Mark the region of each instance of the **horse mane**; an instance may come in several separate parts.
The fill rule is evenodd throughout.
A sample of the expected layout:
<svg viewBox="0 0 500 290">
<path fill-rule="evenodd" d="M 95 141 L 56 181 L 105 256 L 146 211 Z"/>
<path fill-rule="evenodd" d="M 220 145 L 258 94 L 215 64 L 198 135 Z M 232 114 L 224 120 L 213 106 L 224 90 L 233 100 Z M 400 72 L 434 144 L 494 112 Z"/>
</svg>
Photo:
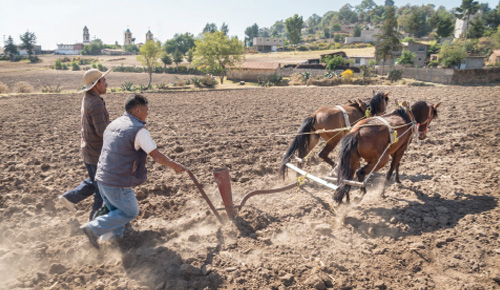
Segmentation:
<svg viewBox="0 0 500 290">
<path fill-rule="evenodd" d="M 425 101 L 419 101 L 417 102 L 411 106 L 411 109 L 417 123 L 422 123 L 426 121 L 429 113 L 428 110 L 429 107 Z"/>
<path fill-rule="evenodd" d="M 405 109 L 403 106 L 401 106 L 397 108 L 395 113 L 401 117 L 403 118 L 406 123 L 410 123 L 411 122 L 410 118 Z M 412 106 L 412 110 L 413 112 L 413 108 Z"/>
<path fill-rule="evenodd" d="M 385 98 L 385 94 L 382 92 L 377 92 L 371 99 L 369 103 L 370 108 L 371 106 L 371 111 L 373 115 L 377 114 L 378 113 L 384 113 L 382 112 L 378 112 L 376 111 L 379 106 L 384 102 Z"/>
</svg>

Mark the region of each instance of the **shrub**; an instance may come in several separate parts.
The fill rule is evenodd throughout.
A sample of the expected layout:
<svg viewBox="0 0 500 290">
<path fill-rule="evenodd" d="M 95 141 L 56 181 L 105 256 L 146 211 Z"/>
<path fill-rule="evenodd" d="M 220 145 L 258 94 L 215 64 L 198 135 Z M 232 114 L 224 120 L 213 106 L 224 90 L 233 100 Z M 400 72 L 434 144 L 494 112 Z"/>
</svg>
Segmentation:
<svg viewBox="0 0 500 290">
<path fill-rule="evenodd" d="M 61 60 L 57 59 L 55 62 L 54 67 L 54 69 L 59 70 L 63 69 L 62 68 L 62 64 Z"/>
<path fill-rule="evenodd" d="M 34 90 L 33 86 L 26 82 L 22 81 L 21 82 L 17 82 L 13 87 L 13 91 L 16 93 L 32 93 Z"/>
<path fill-rule="evenodd" d="M 202 83 L 205 87 L 209 88 L 213 88 L 217 84 L 217 80 L 212 75 L 208 74 L 206 74 L 202 79 Z"/>
<path fill-rule="evenodd" d="M 430 61 L 427 65 L 427 67 L 432 68 L 434 68 L 438 66 L 439 65 L 439 61 L 437 60 L 434 60 Z"/>
<path fill-rule="evenodd" d="M 72 65 L 72 70 L 74 71 L 78 71 L 80 70 L 80 66 L 79 65 L 76 61 L 73 61 L 71 65 Z"/>
<path fill-rule="evenodd" d="M 64 63 L 62 63 L 62 70 L 68 70 L 68 66 Z"/>
<path fill-rule="evenodd" d="M 108 69 L 100 63 L 97 64 L 97 69 L 102 72 L 106 71 Z"/>
<path fill-rule="evenodd" d="M 414 58 L 416 57 L 416 54 L 411 52 L 407 50 L 403 50 L 401 57 L 398 60 L 399 64 L 404 65 L 412 66 L 414 64 L 413 59 Z"/>
<path fill-rule="evenodd" d="M 133 82 L 129 81 L 126 82 L 122 84 L 121 85 L 121 89 L 124 91 L 133 91 Z"/>
<path fill-rule="evenodd" d="M 0 94 L 4 94 L 8 93 L 9 89 L 7 85 L 2 82 L 0 82 Z"/>
<path fill-rule="evenodd" d="M 161 84 L 156 85 L 156 88 L 161 90 L 168 89 L 168 85 L 164 83 L 159 83 Z"/>
<path fill-rule="evenodd" d="M 97 69 L 97 65 L 94 63 L 92 63 L 91 68 L 96 69 Z"/>
<path fill-rule="evenodd" d="M 400 80 L 402 77 L 402 72 L 401 70 L 393 69 L 395 70 L 391 70 L 388 75 L 388 79 L 393 82 Z"/>
<path fill-rule="evenodd" d="M 344 78 L 348 79 L 352 78 L 353 74 L 353 71 L 349 69 L 345 70 L 345 71 L 341 73 L 341 77 Z"/>
<path fill-rule="evenodd" d="M 61 88 L 60 84 L 57 84 L 57 85 L 53 87 L 54 86 L 45 85 L 43 86 L 42 91 L 44 93 L 60 93 L 62 90 L 62 86 Z"/>
<path fill-rule="evenodd" d="M 276 74 L 272 74 L 274 75 L 266 76 L 258 76 L 258 82 L 260 86 L 268 87 L 282 84 L 283 80 L 284 79 L 280 76 Z"/>
<path fill-rule="evenodd" d="M 456 45 L 450 45 L 444 44 L 446 45 L 443 45 L 439 54 L 439 58 L 444 67 L 452 67 L 460 65 L 461 62 L 467 55 L 460 46 Z"/>
</svg>

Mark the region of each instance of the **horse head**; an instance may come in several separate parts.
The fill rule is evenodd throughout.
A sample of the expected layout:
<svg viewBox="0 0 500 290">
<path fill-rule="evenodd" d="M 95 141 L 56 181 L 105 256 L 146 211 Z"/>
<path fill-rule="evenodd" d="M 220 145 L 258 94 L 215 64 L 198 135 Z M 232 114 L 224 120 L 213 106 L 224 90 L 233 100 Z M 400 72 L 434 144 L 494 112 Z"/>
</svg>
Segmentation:
<svg viewBox="0 0 500 290">
<path fill-rule="evenodd" d="M 388 96 L 390 92 L 384 92 L 386 93 L 380 92 L 375 92 L 373 89 L 373 95 L 371 100 L 370 101 L 370 108 L 372 115 L 383 115 L 386 111 L 389 99 L 389 97 Z"/>
<path fill-rule="evenodd" d="M 434 104 L 429 104 L 421 101 L 414 104 L 411 108 L 413 114 L 417 123 L 418 129 L 418 138 L 421 140 L 426 139 L 427 131 L 432 120 L 437 118 L 438 114 L 437 109 L 441 103 Z"/>
</svg>

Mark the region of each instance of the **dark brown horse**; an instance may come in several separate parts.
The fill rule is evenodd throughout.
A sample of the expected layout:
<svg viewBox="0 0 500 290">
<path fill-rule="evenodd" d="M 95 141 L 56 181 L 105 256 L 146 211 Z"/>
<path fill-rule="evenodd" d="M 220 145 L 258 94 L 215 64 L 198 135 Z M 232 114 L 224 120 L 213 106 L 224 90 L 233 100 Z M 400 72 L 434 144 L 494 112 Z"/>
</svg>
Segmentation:
<svg viewBox="0 0 500 290">
<path fill-rule="evenodd" d="M 347 180 L 352 180 L 355 172 L 359 181 L 363 182 L 366 176 L 375 168 L 376 171 L 382 168 L 389 160 L 389 156 L 393 157 L 384 184 L 384 189 L 395 168 L 396 170 L 396 182 L 400 183 L 399 176 L 399 167 L 401 159 L 407 147 L 410 143 L 412 139 L 412 133 L 418 132 L 418 139 L 425 139 L 429 124 L 432 120 L 437 117 L 437 109 L 440 103 L 434 105 L 419 101 L 412 105 L 410 109 L 406 102 L 392 113 L 379 117 L 371 118 L 363 120 L 357 123 L 349 133 L 342 139 L 339 153 L 338 184 L 339 186 L 334 195 L 334 200 L 341 203 L 345 195 L 348 203 L 350 186 L 342 181 Z M 357 169 L 360 165 L 360 158 L 362 158 L 368 163 L 358 171 Z M 397 134 L 397 140 L 392 140 L 391 135 L 395 136 Z M 366 190 L 363 186 L 363 192 L 366 193 Z"/>
<path fill-rule="evenodd" d="M 374 91 L 371 99 L 367 101 L 352 101 L 349 105 L 337 106 L 327 106 L 319 108 L 314 114 L 304 120 L 299 129 L 298 133 L 291 144 L 288 148 L 281 162 L 280 173 L 284 179 L 286 171 L 286 163 L 288 163 L 295 152 L 298 151 L 298 156 L 301 160 L 312 150 L 319 141 L 320 137 L 327 141 L 325 146 L 319 154 L 319 157 L 332 166 L 335 167 L 334 161 L 328 157 L 329 153 L 334 149 L 342 137 L 346 135 L 348 131 L 328 132 L 330 130 L 353 126 L 359 120 L 364 118 L 368 109 L 371 115 L 382 115 L 385 111 L 387 107 L 388 97 L 389 92 L 383 93 Z M 314 132 L 325 128 L 326 132 L 315 134 Z M 347 115 L 348 121 L 345 119 L 344 115 Z"/>
</svg>

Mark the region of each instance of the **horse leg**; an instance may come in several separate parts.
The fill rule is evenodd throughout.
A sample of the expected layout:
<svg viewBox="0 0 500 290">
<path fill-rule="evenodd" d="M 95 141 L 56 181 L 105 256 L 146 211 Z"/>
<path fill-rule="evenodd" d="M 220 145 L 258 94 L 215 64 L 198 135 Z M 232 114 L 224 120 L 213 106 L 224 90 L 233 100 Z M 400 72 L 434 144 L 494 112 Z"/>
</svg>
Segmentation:
<svg viewBox="0 0 500 290">
<path fill-rule="evenodd" d="M 399 179 L 399 167 L 400 161 L 403 155 L 404 155 L 405 149 L 406 148 L 402 147 L 394 153 L 392 157 L 392 160 L 389 171 L 388 172 L 386 177 L 386 181 L 387 183 L 390 179 L 395 168 L 396 172 L 396 181 L 397 183 L 401 183 Z"/>
<path fill-rule="evenodd" d="M 322 159 L 334 168 L 335 168 L 335 162 L 330 158 L 328 156 L 333 150 L 335 148 L 339 141 L 337 138 L 333 138 L 335 139 L 329 141 L 319 154 L 319 157 Z"/>
<path fill-rule="evenodd" d="M 377 171 L 385 166 L 385 165 L 389 160 L 389 154 L 384 154 L 380 160 L 380 161 L 376 168 L 375 169 L 375 165 L 379 159 L 369 160 L 367 165 L 360 169 L 360 171 L 358 177 L 360 182 L 362 182 L 367 174 L 368 174 L 373 171 Z M 385 198 L 384 192 L 385 190 L 386 182 L 384 182 L 383 189 L 381 193 L 381 198 Z M 366 194 L 366 190 L 365 188 L 365 192 Z"/>
</svg>

